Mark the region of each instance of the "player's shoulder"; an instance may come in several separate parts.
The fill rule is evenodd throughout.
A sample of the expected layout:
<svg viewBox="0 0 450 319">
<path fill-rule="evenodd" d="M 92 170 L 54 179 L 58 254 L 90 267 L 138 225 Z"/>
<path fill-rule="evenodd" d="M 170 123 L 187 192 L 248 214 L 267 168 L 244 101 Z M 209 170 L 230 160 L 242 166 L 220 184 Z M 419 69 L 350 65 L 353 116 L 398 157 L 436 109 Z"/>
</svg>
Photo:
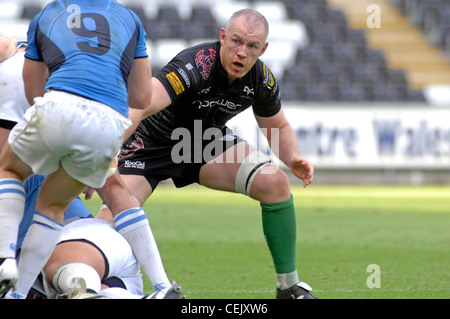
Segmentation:
<svg viewBox="0 0 450 319">
<path fill-rule="evenodd" d="M 259 87 L 263 91 L 269 92 L 275 94 L 279 89 L 277 80 L 269 67 L 262 60 L 258 59 L 251 71 Z"/>
<path fill-rule="evenodd" d="M 120 13 L 120 17 L 123 18 L 125 17 L 133 20 L 137 22 L 141 23 L 141 21 L 137 14 L 132 10 L 121 4 L 120 3 L 113 0 L 109 0 L 112 2 L 111 5 L 112 8 Z"/>
<path fill-rule="evenodd" d="M 220 42 L 217 41 L 213 42 L 207 42 L 198 44 L 187 48 L 179 52 L 162 71 L 167 76 L 171 77 L 171 74 L 175 74 L 183 79 L 185 87 L 189 89 L 200 87 L 209 80 L 213 70 L 219 52 Z M 179 82 L 174 76 L 175 82 Z"/>
<path fill-rule="evenodd" d="M 187 62 L 194 62 L 196 67 L 201 69 L 203 66 L 210 67 L 215 62 L 218 55 L 220 45 L 220 41 L 213 41 L 211 42 L 206 42 L 197 44 L 187 48 L 181 51 L 177 54 L 176 58 L 180 60 L 184 60 Z"/>
<path fill-rule="evenodd" d="M 191 46 L 179 52 L 181 53 L 178 54 L 187 54 L 194 55 L 194 56 L 200 53 L 210 53 L 213 55 L 211 56 L 216 56 L 218 52 L 220 46 L 220 42 L 218 41 L 210 41 L 206 42 L 202 42 Z"/>
<path fill-rule="evenodd" d="M 81 10 L 87 10 L 92 13 L 96 13 L 96 10 L 107 11 L 118 11 L 122 13 L 129 13 L 130 16 L 137 17 L 134 12 L 118 2 L 114 0 L 98 0 L 94 1 L 90 0 L 79 0 L 75 1 L 59 0 L 54 0 L 46 5 L 42 12 L 49 13 L 54 11 L 59 12 L 64 11 L 69 14 L 75 15 L 81 13 Z"/>
</svg>

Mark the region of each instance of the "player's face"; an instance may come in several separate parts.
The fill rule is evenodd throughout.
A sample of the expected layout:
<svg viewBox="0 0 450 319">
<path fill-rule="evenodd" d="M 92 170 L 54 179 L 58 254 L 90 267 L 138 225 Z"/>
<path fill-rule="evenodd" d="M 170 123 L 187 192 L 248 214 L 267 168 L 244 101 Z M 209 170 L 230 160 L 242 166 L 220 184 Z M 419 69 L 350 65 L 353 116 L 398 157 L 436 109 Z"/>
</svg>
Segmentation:
<svg viewBox="0 0 450 319">
<path fill-rule="evenodd" d="M 268 43 L 265 42 L 266 36 L 264 25 L 261 22 L 253 25 L 247 21 L 244 17 L 238 17 L 232 22 L 226 30 L 222 28 L 220 35 L 221 44 L 222 44 L 220 55 L 222 64 L 228 75 L 229 82 L 231 83 L 235 80 L 242 77 L 249 72 L 258 59 L 266 50 Z"/>
</svg>

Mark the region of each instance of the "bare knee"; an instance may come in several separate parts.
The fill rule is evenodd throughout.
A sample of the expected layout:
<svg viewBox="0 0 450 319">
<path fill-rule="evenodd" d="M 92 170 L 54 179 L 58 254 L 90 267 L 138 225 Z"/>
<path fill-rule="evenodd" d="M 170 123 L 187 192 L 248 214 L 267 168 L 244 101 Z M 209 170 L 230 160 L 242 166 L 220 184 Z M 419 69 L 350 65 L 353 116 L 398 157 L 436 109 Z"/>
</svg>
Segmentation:
<svg viewBox="0 0 450 319">
<path fill-rule="evenodd" d="M 267 171 L 261 170 L 256 176 L 251 186 L 250 195 L 253 198 L 263 203 L 270 203 L 281 202 L 289 199 L 291 195 L 289 180 L 287 175 L 283 171 L 278 168 L 271 170 L 276 166 L 272 165 Z"/>
</svg>

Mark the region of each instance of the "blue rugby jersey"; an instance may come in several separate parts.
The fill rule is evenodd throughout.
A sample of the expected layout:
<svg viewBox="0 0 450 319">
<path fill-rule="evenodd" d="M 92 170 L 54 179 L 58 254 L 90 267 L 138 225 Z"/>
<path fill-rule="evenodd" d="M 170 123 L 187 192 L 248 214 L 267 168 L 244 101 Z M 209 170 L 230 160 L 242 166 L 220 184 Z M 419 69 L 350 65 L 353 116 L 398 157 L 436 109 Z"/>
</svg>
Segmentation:
<svg viewBox="0 0 450 319">
<path fill-rule="evenodd" d="M 128 104 L 127 79 L 135 58 L 147 58 L 146 43 L 146 34 L 140 20 L 133 12 L 112 0 L 57 0 L 48 4 L 31 22 L 28 31 L 28 46 L 24 57 L 31 60 L 45 62 L 49 70 L 50 77 L 46 85 L 46 90 L 53 89 L 76 94 L 105 104 L 110 106 L 124 115 L 128 117 Z"/>
</svg>

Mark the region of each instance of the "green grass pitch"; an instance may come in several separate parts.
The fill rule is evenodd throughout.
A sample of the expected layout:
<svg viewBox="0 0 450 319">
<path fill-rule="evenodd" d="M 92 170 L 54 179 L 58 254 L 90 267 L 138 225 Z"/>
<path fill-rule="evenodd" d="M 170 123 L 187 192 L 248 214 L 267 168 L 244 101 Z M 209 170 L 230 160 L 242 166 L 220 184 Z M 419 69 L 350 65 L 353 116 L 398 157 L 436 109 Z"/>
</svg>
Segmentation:
<svg viewBox="0 0 450 319">
<path fill-rule="evenodd" d="M 417 299 L 427 298 L 440 299 L 450 299 L 450 188 L 443 186 L 408 187 L 394 186 L 311 186 L 307 188 L 297 187 L 292 188 L 295 200 L 298 232 L 298 266 L 300 279 L 311 285 L 316 296 L 322 299 L 396 299 L 400 298 Z M 241 195 L 209 190 L 199 186 L 194 186 L 178 189 L 171 185 L 160 185 L 144 207 L 150 221 L 169 278 L 178 282 L 189 299 L 273 299 L 275 294 L 274 268 L 263 237 L 259 203 Z M 94 214 L 100 206 L 99 198 L 84 202 Z M 144 274 L 144 283 L 147 293 L 152 291 L 151 285 Z M 368 265 L 377 265 L 379 272 L 368 269 Z"/>
</svg>

